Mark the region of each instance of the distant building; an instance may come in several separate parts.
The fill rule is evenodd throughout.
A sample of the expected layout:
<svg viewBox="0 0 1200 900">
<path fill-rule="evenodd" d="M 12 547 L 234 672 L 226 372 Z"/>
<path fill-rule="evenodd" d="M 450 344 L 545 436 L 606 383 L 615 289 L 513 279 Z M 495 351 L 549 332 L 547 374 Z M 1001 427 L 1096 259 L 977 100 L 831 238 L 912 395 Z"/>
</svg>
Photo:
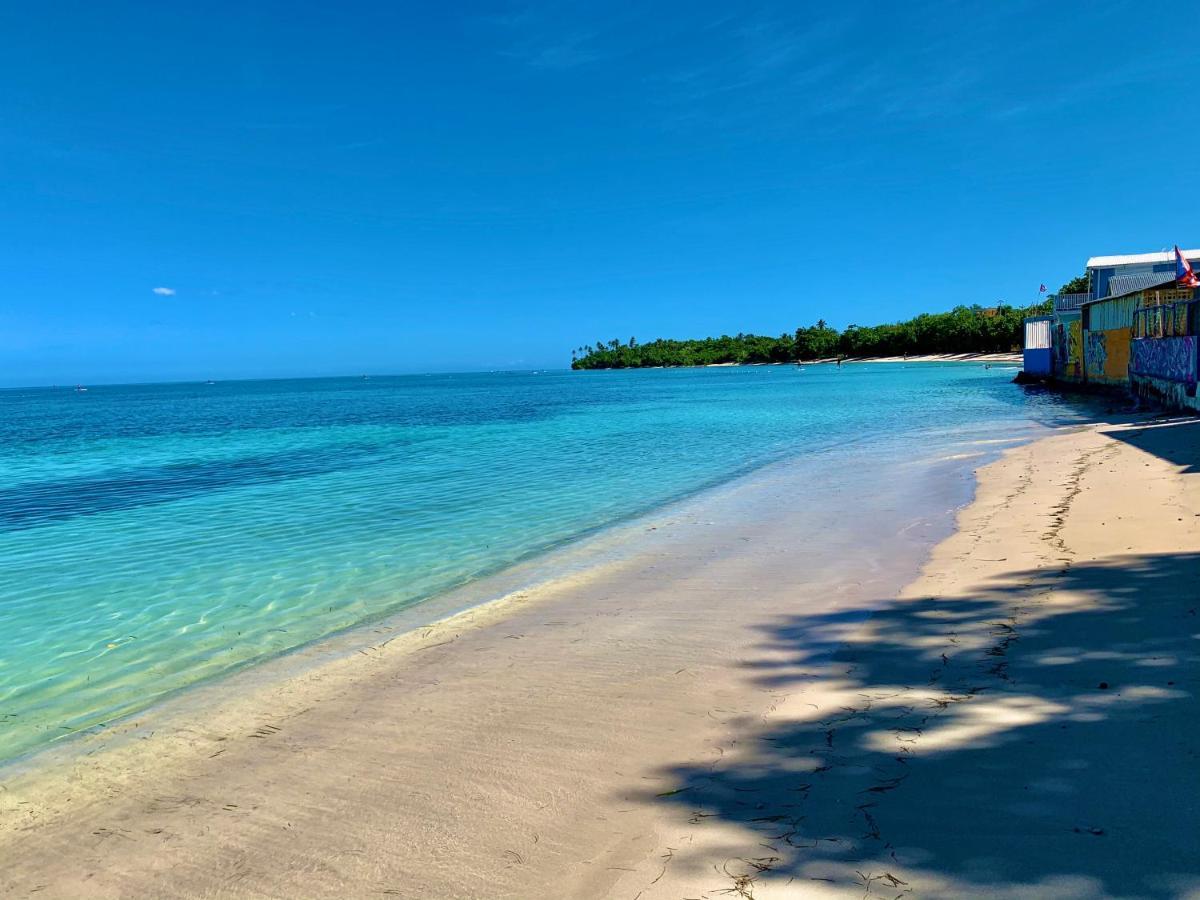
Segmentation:
<svg viewBox="0 0 1200 900">
<path fill-rule="evenodd" d="M 1079 309 L 1086 302 L 1123 295 L 1137 290 L 1173 282 L 1175 277 L 1175 259 L 1173 250 L 1163 252 L 1099 256 L 1091 257 L 1086 264 L 1089 287 L 1088 292 L 1056 295 L 1054 299 L 1054 309 L 1056 313 Z M 1183 251 L 1184 256 L 1195 265 L 1200 263 L 1200 249 Z"/>
<path fill-rule="evenodd" d="M 1087 262 L 1088 292 L 1055 296 L 1053 314 L 1026 319 L 1025 342 L 1026 371 L 1032 375 L 1049 375 L 1058 380 L 1096 386 L 1127 388 L 1137 395 L 1170 405 L 1198 409 L 1197 384 L 1200 379 L 1200 355 L 1196 346 L 1200 329 L 1200 290 L 1184 286 L 1177 281 L 1174 251 L 1168 252 L 1091 257 Z M 1182 251 L 1183 256 L 1200 270 L 1200 250 Z"/>
</svg>

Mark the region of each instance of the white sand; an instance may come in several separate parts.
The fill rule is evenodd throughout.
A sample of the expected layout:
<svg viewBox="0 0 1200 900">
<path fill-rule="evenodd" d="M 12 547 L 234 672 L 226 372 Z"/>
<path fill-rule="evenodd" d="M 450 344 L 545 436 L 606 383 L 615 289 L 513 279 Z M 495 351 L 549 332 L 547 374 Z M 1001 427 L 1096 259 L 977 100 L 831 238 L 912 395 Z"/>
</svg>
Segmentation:
<svg viewBox="0 0 1200 900">
<path fill-rule="evenodd" d="M 843 364 L 849 363 L 940 362 L 968 362 L 981 363 L 1020 364 L 1023 360 L 1022 354 L 1018 352 L 1011 353 L 971 353 L 949 354 L 931 354 L 900 356 L 860 357 L 846 357 L 842 359 Z M 837 357 L 832 357 L 803 363 L 803 365 L 823 364 L 837 364 Z"/>
</svg>

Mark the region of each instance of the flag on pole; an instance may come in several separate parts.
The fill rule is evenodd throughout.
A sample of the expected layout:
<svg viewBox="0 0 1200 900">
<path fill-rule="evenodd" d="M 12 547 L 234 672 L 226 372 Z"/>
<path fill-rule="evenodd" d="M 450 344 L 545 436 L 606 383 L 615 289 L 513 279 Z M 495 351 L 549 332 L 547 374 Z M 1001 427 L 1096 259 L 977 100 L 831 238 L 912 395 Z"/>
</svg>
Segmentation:
<svg viewBox="0 0 1200 900">
<path fill-rule="evenodd" d="M 1044 293 L 1048 290 L 1046 286 L 1044 283 L 1040 284 L 1039 293 Z"/>
<path fill-rule="evenodd" d="M 1184 258 L 1177 244 L 1174 249 L 1176 260 L 1176 282 L 1182 286 L 1193 288 L 1200 287 L 1200 280 L 1193 271 L 1188 259 Z"/>
</svg>

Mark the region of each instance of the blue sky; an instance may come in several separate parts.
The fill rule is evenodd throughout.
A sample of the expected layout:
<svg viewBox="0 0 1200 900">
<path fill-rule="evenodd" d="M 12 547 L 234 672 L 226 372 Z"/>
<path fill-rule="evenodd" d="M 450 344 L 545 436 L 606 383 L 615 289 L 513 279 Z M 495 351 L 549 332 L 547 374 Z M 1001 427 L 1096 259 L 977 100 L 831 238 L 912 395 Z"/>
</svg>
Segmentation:
<svg viewBox="0 0 1200 900">
<path fill-rule="evenodd" d="M 0 222 L 0 384 L 33 384 L 565 366 L 572 347 L 599 339 L 787 331 L 823 316 L 837 326 L 885 321 L 968 302 L 1025 302 L 1079 272 L 1087 255 L 1200 244 L 1193 199 L 1194 7 L 1127 3 L 672 3 L 84 3 L 8 4 L 0 14 L 0 161 L 4 174 Z"/>
</svg>

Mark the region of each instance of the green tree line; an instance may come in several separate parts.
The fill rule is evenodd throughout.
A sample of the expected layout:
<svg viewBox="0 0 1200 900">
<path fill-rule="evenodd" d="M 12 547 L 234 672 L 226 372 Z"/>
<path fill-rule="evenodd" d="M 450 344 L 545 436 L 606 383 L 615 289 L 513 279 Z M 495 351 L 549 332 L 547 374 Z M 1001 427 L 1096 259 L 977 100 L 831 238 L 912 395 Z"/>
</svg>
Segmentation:
<svg viewBox="0 0 1200 900">
<path fill-rule="evenodd" d="M 572 369 L 589 369 L 692 366 L 726 363 L 742 364 L 792 362 L 837 357 L 891 356 L 948 353 L 1003 352 L 1020 349 L 1023 318 L 1049 312 L 1050 301 L 1027 307 L 1002 306 L 985 310 L 978 306 L 960 306 L 946 313 L 923 314 L 902 322 L 872 326 L 851 325 L 840 332 L 823 321 L 776 337 L 748 334 L 689 340 L 660 339 L 643 344 L 631 337 L 626 343 L 618 339 L 575 348 L 572 352 Z"/>
</svg>

